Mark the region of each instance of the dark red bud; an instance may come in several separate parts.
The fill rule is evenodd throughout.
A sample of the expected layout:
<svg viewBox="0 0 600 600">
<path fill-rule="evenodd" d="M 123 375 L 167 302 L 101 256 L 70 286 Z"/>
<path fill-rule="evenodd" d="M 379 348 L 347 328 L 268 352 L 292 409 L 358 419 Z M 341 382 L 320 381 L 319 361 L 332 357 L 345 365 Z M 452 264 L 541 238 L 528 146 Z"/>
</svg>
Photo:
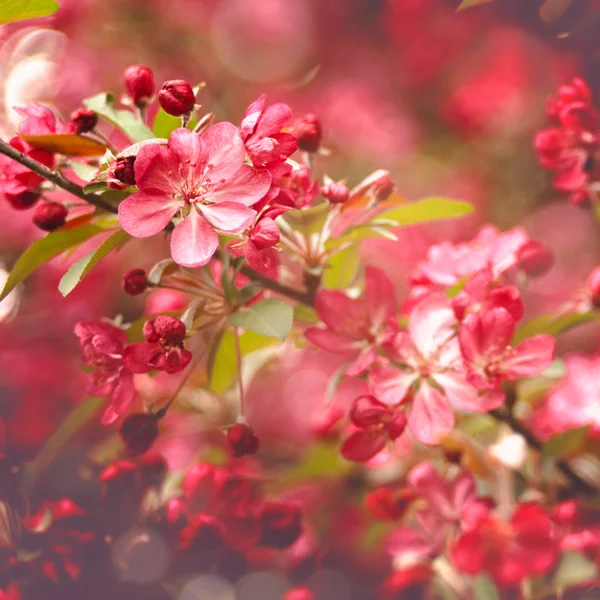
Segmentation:
<svg viewBox="0 0 600 600">
<path fill-rule="evenodd" d="M 185 324 L 181 320 L 171 316 L 166 315 L 162 315 L 146 322 L 143 328 L 143 334 L 146 340 L 150 343 L 160 343 L 170 347 L 180 346 L 183 342 L 186 332 Z"/>
<path fill-rule="evenodd" d="M 586 283 L 586 287 L 588 290 L 593 306 L 597 308 L 600 307 L 600 266 L 596 266 L 590 273 L 587 278 Z"/>
<path fill-rule="evenodd" d="M 102 496 L 106 499 L 118 499 L 123 497 L 131 491 L 136 489 L 138 481 L 138 473 L 136 464 L 128 460 L 120 460 L 113 463 L 107 467 L 100 473 L 99 478 L 102 488 Z"/>
<path fill-rule="evenodd" d="M 158 423 L 155 415 L 150 413 L 134 413 L 125 418 L 119 430 L 119 433 L 126 447 L 127 453 L 131 456 L 137 456 L 142 454 L 150 448 L 158 436 Z"/>
<path fill-rule="evenodd" d="M 40 193 L 28 190 L 23 190 L 23 191 L 16 193 L 5 192 L 5 197 L 12 206 L 14 208 L 18 210 L 25 210 L 32 207 L 40 198 Z"/>
<path fill-rule="evenodd" d="M 350 410 L 349 416 L 354 425 L 360 428 L 367 428 L 382 423 L 389 415 L 391 411 L 388 407 L 373 396 L 369 395 L 364 395 L 355 399 Z"/>
<path fill-rule="evenodd" d="M 302 514 L 298 507 L 292 504 L 286 503 L 269 502 L 263 506 L 259 516 L 262 529 L 262 532 L 259 544 L 263 546 L 279 549 L 283 549 L 288 547 L 294 543 L 300 536 L 302 532 Z"/>
<path fill-rule="evenodd" d="M 554 263 L 554 258 L 549 248 L 539 241 L 530 240 L 521 247 L 518 252 L 519 266 L 527 275 L 534 277 L 543 275 L 550 270 Z"/>
<path fill-rule="evenodd" d="M 143 65 L 131 65 L 125 69 L 123 77 L 126 90 L 136 106 L 141 107 L 146 105 L 154 93 L 154 80 L 152 71 L 147 67 Z"/>
<path fill-rule="evenodd" d="M 122 288 L 128 295 L 135 296 L 141 294 L 148 288 L 148 282 L 146 272 L 142 269 L 132 269 L 125 273 L 122 280 Z"/>
<path fill-rule="evenodd" d="M 173 498 L 166 503 L 165 510 L 165 518 L 170 525 L 180 526 L 184 526 L 188 524 L 187 513 L 187 509 L 185 501 L 181 498 Z"/>
<path fill-rule="evenodd" d="M 322 139 L 322 127 L 319 119 L 315 114 L 309 113 L 299 119 L 294 125 L 292 133 L 297 139 L 299 149 L 306 152 L 314 153 L 319 149 Z"/>
<path fill-rule="evenodd" d="M 167 473 L 168 468 L 165 458 L 160 454 L 155 452 L 153 453 L 146 454 L 141 458 L 139 466 L 142 480 L 142 482 L 149 486 L 156 487 L 160 487 L 162 484 Z"/>
<path fill-rule="evenodd" d="M 407 418 L 403 412 L 397 411 L 392 416 L 387 426 L 388 434 L 391 440 L 397 439 L 404 431 L 406 427 L 407 423 Z"/>
<path fill-rule="evenodd" d="M 255 454 L 258 450 L 260 444 L 259 440 L 255 435 L 251 427 L 243 423 L 238 423 L 227 430 L 227 443 L 231 452 L 234 457 L 241 457 L 247 455 Z"/>
<path fill-rule="evenodd" d="M 392 194 L 395 191 L 396 187 L 395 183 L 386 175 L 384 175 L 374 182 L 371 189 L 374 197 L 376 201 L 381 202 L 387 200 Z"/>
<path fill-rule="evenodd" d="M 180 535 L 180 545 L 181 549 L 194 555 L 211 554 L 216 552 L 222 549 L 224 541 L 225 532 L 223 524 L 215 517 L 207 515 L 199 515 L 188 525 L 183 529 Z"/>
<path fill-rule="evenodd" d="M 190 112 L 194 107 L 196 101 L 194 92 L 190 84 L 184 80 L 171 80 L 164 83 L 158 95 L 158 99 L 161 106 L 165 112 L 173 116 L 181 116 Z"/>
<path fill-rule="evenodd" d="M 315 600 L 316 596 L 308 587 L 296 587 L 288 590 L 284 596 L 283 600 Z"/>
<path fill-rule="evenodd" d="M 134 166 L 136 158 L 135 156 L 131 156 L 127 157 L 120 157 L 116 159 L 113 169 L 113 174 L 116 179 L 126 185 L 131 186 L 136 185 Z"/>
<path fill-rule="evenodd" d="M 321 188 L 321 192 L 324 197 L 328 199 L 330 203 L 335 204 L 341 204 L 346 202 L 349 198 L 350 193 L 348 188 L 345 184 L 341 183 L 332 182 L 325 185 Z"/>
<path fill-rule="evenodd" d="M 36 226 L 45 231 L 53 231 L 64 225 L 68 214 L 68 210 L 64 205 L 54 202 L 44 202 L 39 204 L 35 211 L 33 222 Z"/>
<path fill-rule="evenodd" d="M 575 524 L 579 516 L 579 504 L 577 500 L 570 499 L 562 502 L 555 507 L 553 513 L 553 520 L 558 524 L 562 526 L 571 526 Z"/>
<path fill-rule="evenodd" d="M 96 127 L 98 120 L 98 116 L 94 111 L 83 108 L 81 108 L 71 113 L 71 120 L 75 125 L 75 132 L 78 134 L 90 132 Z"/>
</svg>

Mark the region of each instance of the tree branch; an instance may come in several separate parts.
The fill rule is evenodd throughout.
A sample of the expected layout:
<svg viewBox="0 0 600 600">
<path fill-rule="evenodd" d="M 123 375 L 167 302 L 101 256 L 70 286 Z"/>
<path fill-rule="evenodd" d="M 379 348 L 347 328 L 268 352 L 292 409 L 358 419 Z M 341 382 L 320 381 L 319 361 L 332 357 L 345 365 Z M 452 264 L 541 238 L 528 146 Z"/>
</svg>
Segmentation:
<svg viewBox="0 0 600 600">
<path fill-rule="evenodd" d="M 508 424 L 513 431 L 521 435 L 530 447 L 540 452 L 543 452 L 543 444 L 522 422 L 517 419 L 507 410 L 496 409 L 489 412 L 492 417 L 501 422 Z M 556 466 L 571 483 L 576 490 L 586 495 L 596 495 L 600 492 L 592 485 L 575 472 L 567 461 L 559 458 L 556 462 Z"/>
<path fill-rule="evenodd" d="M 0 138 L 0 153 L 5 155 L 64 190 L 85 201 L 92 205 L 112 213 L 117 213 L 117 207 L 105 200 L 99 194 L 88 194 L 78 185 L 62 176 L 59 172 L 52 170 L 18 150 Z M 280 283 L 255 271 L 246 265 L 241 272 L 254 281 L 258 282 L 264 287 L 289 298 L 310 306 L 314 304 L 314 294 L 291 288 Z"/>
</svg>

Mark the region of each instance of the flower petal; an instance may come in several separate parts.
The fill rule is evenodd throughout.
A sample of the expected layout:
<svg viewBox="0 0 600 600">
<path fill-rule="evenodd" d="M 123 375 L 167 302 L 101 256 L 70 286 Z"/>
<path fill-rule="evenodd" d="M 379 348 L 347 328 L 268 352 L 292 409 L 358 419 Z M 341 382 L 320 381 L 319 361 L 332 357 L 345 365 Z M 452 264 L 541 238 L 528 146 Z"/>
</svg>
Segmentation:
<svg viewBox="0 0 600 600">
<path fill-rule="evenodd" d="M 180 181 L 179 172 L 179 161 L 177 155 L 169 148 L 161 144 L 149 144 L 141 147 L 135 159 L 134 168 L 136 184 L 139 189 L 145 191 L 163 192 L 165 194 L 175 193 L 177 189 L 175 184 Z"/>
<path fill-rule="evenodd" d="M 245 147 L 237 127 L 231 123 L 227 122 L 222 122 L 211 126 L 200 136 L 206 147 L 212 167 L 210 172 L 210 176 L 213 182 L 230 179 L 238 170 L 242 166 L 245 155 Z"/>
<path fill-rule="evenodd" d="M 424 357 L 429 357 L 436 352 L 439 347 L 446 343 L 451 336 L 456 319 L 447 296 L 436 293 L 427 296 L 414 307 L 409 317 L 409 332 L 415 345 Z"/>
<path fill-rule="evenodd" d="M 371 431 L 368 430 L 355 432 L 351 435 L 344 442 L 341 449 L 341 453 L 343 457 L 350 461 L 359 462 L 365 462 L 371 459 L 385 447 L 386 442 L 386 438 L 384 434 L 378 431 Z"/>
<path fill-rule="evenodd" d="M 267 192 L 271 185 L 271 174 L 265 169 L 256 169 L 248 165 L 242 165 L 239 169 L 230 176 L 220 185 L 216 189 L 212 189 L 207 192 L 204 197 L 207 201 L 215 203 L 221 203 L 227 201 L 234 202 L 250 206 L 262 198 Z M 211 172 L 211 178 L 214 178 Z"/>
<path fill-rule="evenodd" d="M 434 378 L 437 383 L 442 386 L 447 397 L 454 406 L 465 411 L 481 413 L 497 408 L 503 403 L 505 395 L 501 390 L 491 390 L 485 393 L 480 393 L 480 391 L 471 385 L 462 373 L 449 373 L 435 374 Z"/>
<path fill-rule="evenodd" d="M 178 158 L 181 178 L 185 180 L 200 180 L 204 174 L 209 158 L 209 153 L 205 143 L 199 136 L 186 128 L 178 128 L 171 132 L 168 143 L 168 148 L 172 150 Z"/>
<path fill-rule="evenodd" d="M 305 337 L 316 346 L 328 352 L 337 354 L 348 355 L 355 355 L 360 351 L 361 345 L 356 339 L 346 334 L 335 332 L 330 330 L 317 327 L 310 327 L 305 332 Z"/>
<path fill-rule="evenodd" d="M 173 260 L 181 266 L 192 267 L 198 267 L 207 264 L 214 254 L 218 247 L 218 237 L 212 226 L 206 220 L 203 216 L 193 209 L 187 217 L 175 227 L 171 237 L 171 252 Z"/>
<path fill-rule="evenodd" d="M 396 309 L 395 302 L 395 291 L 393 283 L 389 277 L 382 270 L 368 266 L 365 271 L 366 282 L 364 295 L 366 310 L 372 325 L 378 327 L 387 322 L 393 316 Z"/>
<path fill-rule="evenodd" d="M 342 331 L 355 336 L 358 336 L 358 330 L 365 321 L 365 317 L 362 302 L 358 300 L 351 298 L 339 290 L 323 290 L 318 292 L 315 301 L 315 309 L 319 317 L 325 324 L 329 328 L 338 331 Z"/>
<path fill-rule="evenodd" d="M 128 197 L 119 204 L 118 211 L 119 222 L 125 231 L 134 237 L 143 238 L 152 236 L 164 230 L 182 205 L 182 201 L 177 201 L 171 196 L 160 192 L 154 193 L 138 192 Z"/>
<path fill-rule="evenodd" d="M 256 216 L 256 211 L 240 203 L 227 201 L 212 205 L 199 205 L 198 208 L 206 219 L 210 223 L 216 228 L 229 233 L 236 233 L 242 231 L 250 226 L 253 222 Z"/>
<path fill-rule="evenodd" d="M 126 370 L 122 370 L 119 379 L 118 383 L 112 395 L 112 410 L 118 415 L 122 415 L 128 412 L 130 409 L 134 398 L 135 392 L 133 381 L 133 374 Z"/>
<path fill-rule="evenodd" d="M 160 346 L 155 343 L 140 342 L 130 344 L 126 347 L 124 355 L 124 364 L 132 373 L 148 373 L 156 368 L 151 363 L 156 360 L 156 357 L 162 353 Z"/>
<path fill-rule="evenodd" d="M 552 336 L 545 334 L 541 334 L 523 340 L 515 349 L 515 353 L 504 361 L 502 365 L 502 370 L 504 374 L 512 378 L 528 377 L 537 375 L 549 367 L 554 359 L 554 355 L 556 343 Z"/>
<path fill-rule="evenodd" d="M 454 425 L 454 414 L 447 398 L 431 386 L 424 383 L 415 395 L 408 417 L 408 426 L 415 438 L 423 444 L 432 445 L 439 444 L 442 438 L 451 431 Z"/>
<path fill-rule="evenodd" d="M 373 394 L 382 402 L 386 404 L 393 405 L 403 401 L 412 383 L 417 379 L 417 375 L 413 372 L 408 372 L 395 368 L 387 366 L 375 366 L 371 371 L 369 379 L 369 388 Z"/>
</svg>

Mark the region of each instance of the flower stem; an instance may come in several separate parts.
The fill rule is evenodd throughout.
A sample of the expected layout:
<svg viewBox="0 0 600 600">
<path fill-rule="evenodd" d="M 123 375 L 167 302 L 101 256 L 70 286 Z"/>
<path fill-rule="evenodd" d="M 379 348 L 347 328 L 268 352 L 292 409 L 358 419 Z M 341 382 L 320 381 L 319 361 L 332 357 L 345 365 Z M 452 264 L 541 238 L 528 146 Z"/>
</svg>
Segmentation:
<svg viewBox="0 0 600 600">
<path fill-rule="evenodd" d="M 243 421 L 245 421 L 245 400 L 244 387 L 242 373 L 242 356 L 240 342 L 239 328 L 235 327 L 234 328 L 235 347 L 236 357 L 236 363 L 238 383 L 239 388 L 240 404 L 240 416 Z"/>
</svg>

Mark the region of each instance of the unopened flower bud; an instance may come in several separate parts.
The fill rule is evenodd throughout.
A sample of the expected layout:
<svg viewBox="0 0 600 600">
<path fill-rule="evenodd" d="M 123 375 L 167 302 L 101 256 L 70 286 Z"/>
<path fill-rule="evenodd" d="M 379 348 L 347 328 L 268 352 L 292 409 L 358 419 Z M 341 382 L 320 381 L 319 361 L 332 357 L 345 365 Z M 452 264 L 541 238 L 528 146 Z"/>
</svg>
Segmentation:
<svg viewBox="0 0 600 600">
<path fill-rule="evenodd" d="M 54 231 L 65 224 L 68 213 L 68 209 L 62 204 L 54 202 L 43 202 L 36 209 L 33 219 L 34 224 L 41 229 L 45 231 Z"/>
<path fill-rule="evenodd" d="M 136 184 L 134 166 L 136 158 L 135 156 L 129 156 L 127 157 L 121 157 L 117 158 L 112 169 L 114 177 L 119 181 L 128 186 Z"/>
<path fill-rule="evenodd" d="M 137 465 L 130 460 L 118 460 L 107 467 L 100 473 L 99 480 L 102 487 L 102 497 L 108 500 L 117 500 L 121 499 L 137 487 L 138 479 Z"/>
<path fill-rule="evenodd" d="M 123 77 L 126 90 L 136 106 L 141 107 L 146 105 L 154 93 L 154 80 L 152 71 L 147 67 L 143 65 L 131 65 L 125 69 Z"/>
<path fill-rule="evenodd" d="M 374 396 L 368 395 L 364 395 L 355 399 L 351 407 L 349 414 L 350 419 L 355 426 L 362 428 L 366 428 L 381 423 L 383 419 L 389 415 L 390 411 L 389 407 L 378 400 Z"/>
<path fill-rule="evenodd" d="M 388 434 L 391 440 L 397 439 L 404 431 L 406 427 L 407 423 L 407 419 L 406 415 L 402 412 L 396 411 L 392 416 L 387 426 Z"/>
<path fill-rule="evenodd" d="M 534 277 L 543 275 L 550 270 L 554 263 L 554 258 L 549 248 L 539 241 L 530 240 L 521 247 L 518 252 L 519 266 L 527 275 Z"/>
<path fill-rule="evenodd" d="M 328 199 L 330 203 L 335 204 L 341 204 L 346 202 L 349 198 L 350 193 L 348 188 L 345 184 L 337 182 L 331 182 L 324 185 L 321 189 L 321 193 L 324 197 Z"/>
<path fill-rule="evenodd" d="M 190 84 L 184 80 L 171 80 L 164 83 L 158 95 L 158 99 L 161 106 L 165 112 L 173 116 L 181 116 L 190 112 L 194 107 L 196 101 L 194 92 Z"/>
<path fill-rule="evenodd" d="M 150 448 L 158 436 L 158 425 L 156 415 L 149 413 L 134 413 L 125 418 L 119 430 L 120 435 L 130 456 L 137 456 L 142 454 Z"/>
<path fill-rule="evenodd" d="M 288 590 L 284 596 L 283 600 L 315 600 L 315 594 L 307 587 L 296 587 Z"/>
<path fill-rule="evenodd" d="M 322 135 L 322 127 L 319 119 L 315 114 L 309 113 L 299 119 L 294 125 L 292 133 L 297 138 L 299 150 L 313 153 L 317 151 L 321 145 Z"/>
<path fill-rule="evenodd" d="M 600 266 L 596 266 L 590 273 L 587 278 L 586 283 L 586 287 L 590 296 L 591 301 L 593 306 L 596 308 L 600 307 Z"/>
<path fill-rule="evenodd" d="M 378 202 L 382 202 L 388 199 L 396 189 L 395 183 L 386 174 L 374 182 L 371 189 L 374 197 Z"/>
<path fill-rule="evenodd" d="M 225 532 L 223 524 L 214 516 L 204 515 L 199 515 L 187 526 L 182 531 L 180 537 L 180 545 L 181 549 L 193 555 L 211 554 L 222 549 L 224 542 Z"/>
<path fill-rule="evenodd" d="M 148 288 L 148 281 L 146 273 L 143 269 L 132 269 L 125 273 L 122 280 L 122 288 L 128 295 L 135 296 L 141 294 Z"/>
<path fill-rule="evenodd" d="M 94 111 L 83 108 L 81 108 L 71 113 L 71 120 L 75 125 L 75 132 L 78 134 L 90 132 L 94 129 L 98 121 L 98 115 Z"/>
<path fill-rule="evenodd" d="M 247 455 L 255 454 L 258 450 L 260 444 L 259 440 L 255 435 L 251 427 L 243 423 L 238 423 L 227 430 L 227 444 L 233 456 L 238 458 Z"/>
<path fill-rule="evenodd" d="M 269 502 L 264 505 L 259 516 L 262 529 L 262 532 L 259 544 L 263 546 L 280 549 L 283 549 L 293 544 L 300 536 L 302 532 L 302 514 L 298 507 L 292 504 L 288 503 Z"/>
<path fill-rule="evenodd" d="M 280 241 L 280 233 L 279 228 L 273 219 L 268 217 L 264 217 L 256 224 L 250 234 L 250 238 L 259 251 L 275 246 Z"/>
<path fill-rule="evenodd" d="M 171 316 L 165 315 L 148 320 L 143 327 L 143 334 L 147 342 L 152 343 L 160 343 L 166 346 L 173 347 L 181 346 L 185 337 L 186 331 L 185 325 L 181 320 Z"/>
<path fill-rule="evenodd" d="M 140 461 L 140 472 L 143 483 L 149 486 L 158 487 L 163 483 L 168 469 L 165 458 L 160 453 L 153 452 L 144 455 Z"/>
<path fill-rule="evenodd" d="M 16 193 L 5 192 L 5 197 L 12 206 L 14 208 L 18 210 L 25 210 L 35 205 L 40 198 L 40 193 L 28 190 L 24 190 Z"/>
</svg>

